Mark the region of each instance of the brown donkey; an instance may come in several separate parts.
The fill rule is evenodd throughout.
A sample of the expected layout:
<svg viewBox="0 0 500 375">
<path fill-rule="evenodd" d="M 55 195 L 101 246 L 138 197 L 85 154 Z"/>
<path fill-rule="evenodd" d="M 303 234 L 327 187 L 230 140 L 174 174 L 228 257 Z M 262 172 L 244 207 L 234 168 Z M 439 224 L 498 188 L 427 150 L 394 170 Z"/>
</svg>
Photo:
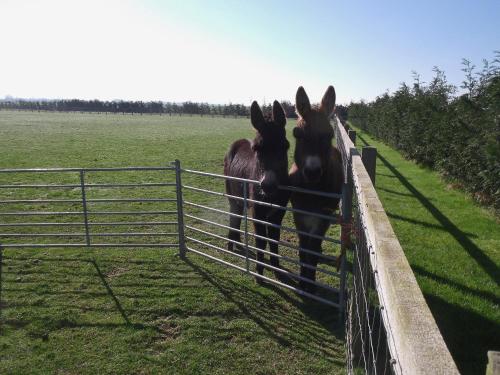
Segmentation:
<svg viewBox="0 0 500 375">
<path fill-rule="evenodd" d="M 285 207 L 289 201 L 290 192 L 278 189 L 278 185 L 288 185 L 288 155 L 289 143 L 286 138 L 286 118 L 282 106 L 275 100 L 273 105 L 272 118 L 266 120 L 258 104 L 254 101 L 251 107 L 251 122 L 256 131 L 256 136 L 252 142 L 246 139 L 237 140 L 231 146 L 224 159 L 224 175 L 229 176 L 260 181 L 260 185 L 248 184 L 248 199 L 275 204 Z M 253 204 L 253 218 L 275 224 L 280 225 L 286 210 L 284 210 Z M 255 233 L 259 236 L 266 237 L 278 241 L 280 237 L 280 229 L 254 222 Z M 241 217 L 230 216 L 230 227 L 237 230 L 230 230 L 228 236 L 230 240 L 241 242 L 239 230 L 241 222 Z M 226 180 L 226 194 L 243 197 L 243 183 L 231 180 Z M 244 208 L 243 201 L 229 198 L 230 212 L 241 216 Z M 265 249 L 268 241 L 263 238 L 256 237 L 256 248 Z M 272 253 L 278 254 L 278 244 L 269 241 L 269 246 Z M 271 255 L 271 265 L 279 268 L 279 261 L 277 257 Z M 257 260 L 263 263 L 264 253 L 257 251 Z M 257 272 L 262 275 L 264 266 L 257 264 Z M 234 242 L 228 241 L 228 249 L 232 251 Z"/>
<path fill-rule="evenodd" d="M 340 151 L 331 144 L 335 132 L 328 120 L 334 109 L 336 97 L 333 86 L 329 86 L 319 106 L 311 107 L 308 97 L 303 87 L 299 87 L 296 96 L 296 110 L 299 117 L 297 125 L 293 131 L 296 142 L 294 157 L 295 162 L 290 170 L 290 182 L 292 186 L 331 193 L 341 193 L 343 181 L 343 171 Z M 339 199 L 294 192 L 291 197 L 292 208 L 325 215 L 332 215 L 338 207 Z M 324 236 L 332 221 L 300 213 L 294 213 L 294 219 L 296 227 L 300 231 L 321 236 Z M 300 261 L 306 265 L 301 266 L 300 275 L 310 280 L 315 281 L 318 256 L 304 252 L 299 252 Z M 300 248 L 320 253 L 322 240 L 305 235 L 299 234 Z M 300 280 L 299 284 L 302 289 L 311 293 L 315 293 L 315 285 L 305 280 Z"/>
</svg>

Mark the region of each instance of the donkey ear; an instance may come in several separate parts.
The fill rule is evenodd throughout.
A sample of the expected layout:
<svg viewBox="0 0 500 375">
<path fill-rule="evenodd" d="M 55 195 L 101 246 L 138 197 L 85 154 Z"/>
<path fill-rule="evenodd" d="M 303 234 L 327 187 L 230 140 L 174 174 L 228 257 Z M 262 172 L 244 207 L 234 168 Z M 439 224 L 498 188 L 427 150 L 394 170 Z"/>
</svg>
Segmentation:
<svg viewBox="0 0 500 375">
<path fill-rule="evenodd" d="M 298 114 L 302 117 L 304 117 L 311 109 L 311 107 L 309 99 L 303 87 L 301 86 L 300 86 L 297 91 L 296 96 L 296 110 Z"/>
<path fill-rule="evenodd" d="M 260 107 L 256 101 L 254 101 L 251 106 L 251 122 L 253 126 L 256 130 L 260 132 L 265 123 L 265 121 L 263 113 Z"/>
<path fill-rule="evenodd" d="M 324 95 L 321 102 L 320 110 L 326 114 L 327 116 L 331 115 L 335 107 L 336 95 L 335 90 L 333 86 L 329 86 Z"/>
<path fill-rule="evenodd" d="M 273 121 L 278 125 L 280 125 L 284 127 L 286 124 L 286 117 L 283 108 L 279 102 L 275 100 L 273 104 Z"/>
</svg>

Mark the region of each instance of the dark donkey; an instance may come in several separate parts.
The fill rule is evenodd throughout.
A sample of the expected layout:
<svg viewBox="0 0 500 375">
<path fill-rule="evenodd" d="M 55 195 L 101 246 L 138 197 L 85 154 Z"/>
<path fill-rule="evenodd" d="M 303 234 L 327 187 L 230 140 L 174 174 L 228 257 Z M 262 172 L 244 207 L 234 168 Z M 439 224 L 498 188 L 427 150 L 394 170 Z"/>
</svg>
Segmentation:
<svg viewBox="0 0 500 375">
<path fill-rule="evenodd" d="M 251 123 L 257 132 L 254 140 L 241 139 L 234 142 L 224 159 L 224 175 L 260 181 L 260 185 L 248 184 L 248 199 L 275 204 L 285 207 L 288 202 L 290 193 L 278 189 L 278 185 L 288 185 L 288 158 L 287 153 L 289 146 L 285 131 L 286 119 L 284 111 L 278 102 L 274 101 L 271 119 L 265 119 L 259 105 L 254 101 L 251 107 Z M 280 225 L 284 215 L 284 210 L 253 204 L 253 218 L 275 224 Z M 266 237 L 278 241 L 280 236 L 280 229 L 254 222 L 255 233 L 259 236 Z M 243 183 L 226 179 L 226 194 L 243 197 Z M 243 201 L 229 198 L 230 212 L 241 216 L 244 208 Z M 241 222 L 241 217 L 230 216 L 230 227 L 239 230 Z M 240 232 L 231 229 L 228 236 L 230 240 L 240 242 Z M 256 246 L 260 249 L 265 249 L 268 241 L 263 238 L 256 238 Z M 272 253 L 278 254 L 278 244 L 269 241 L 269 246 Z M 277 257 L 271 255 L 271 265 L 279 268 L 279 261 Z M 257 260 L 263 263 L 264 253 L 257 251 Z M 264 266 L 257 264 L 257 272 L 262 275 Z M 233 251 L 233 242 L 228 241 L 228 249 Z"/>
<path fill-rule="evenodd" d="M 334 130 L 330 123 L 329 118 L 334 109 L 336 96 L 333 86 L 329 86 L 319 106 L 311 107 L 308 97 L 303 87 L 299 87 L 296 96 L 296 110 L 299 117 L 297 124 L 293 131 L 296 142 L 294 158 L 295 162 L 290 170 L 290 182 L 292 186 L 331 193 L 341 193 L 343 181 L 343 171 L 340 151 L 332 145 Z M 293 208 L 320 214 L 333 216 L 334 212 L 338 207 L 339 199 L 294 192 L 291 197 Z M 294 219 L 296 227 L 300 231 L 320 236 L 324 236 L 332 221 L 314 216 L 294 212 Z M 301 267 L 300 275 L 315 282 L 316 268 L 319 256 L 301 251 L 299 254 L 301 263 L 306 264 Z M 303 234 L 299 234 L 300 247 L 310 251 L 320 253 L 321 249 L 322 239 L 314 238 Z M 316 291 L 315 285 L 302 279 L 299 284 L 302 289 L 311 293 Z"/>
</svg>

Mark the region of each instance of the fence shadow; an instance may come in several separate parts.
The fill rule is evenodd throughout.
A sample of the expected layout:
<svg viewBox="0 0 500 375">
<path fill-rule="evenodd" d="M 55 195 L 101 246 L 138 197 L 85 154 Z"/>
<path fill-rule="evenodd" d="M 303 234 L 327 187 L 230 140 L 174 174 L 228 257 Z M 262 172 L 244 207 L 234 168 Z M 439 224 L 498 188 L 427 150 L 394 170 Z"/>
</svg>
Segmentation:
<svg viewBox="0 0 500 375">
<path fill-rule="evenodd" d="M 425 295 L 426 301 L 431 309 L 442 334 L 461 374 L 467 375 L 483 374 L 486 372 L 487 354 L 487 350 L 500 350 L 500 345 L 498 339 L 498 323 L 485 318 L 480 315 L 462 308 L 456 305 L 449 303 L 438 297 L 430 295 Z M 475 327 L 471 330 L 465 330 L 461 327 Z"/>
<path fill-rule="evenodd" d="M 295 299 L 278 287 L 269 283 L 261 284 L 266 288 L 279 295 L 283 300 L 299 310 L 302 314 L 315 322 L 328 332 L 328 336 L 313 326 L 307 325 L 301 315 L 283 310 L 283 304 L 277 304 L 273 299 L 262 294 L 250 287 L 245 287 L 233 282 L 228 278 L 221 277 L 187 258 L 185 262 L 189 265 L 205 280 L 220 291 L 225 298 L 236 306 L 242 313 L 253 321 L 271 338 L 281 345 L 288 346 L 297 346 L 302 350 L 318 355 L 331 357 L 328 347 L 333 347 L 333 340 L 343 340 L 343 330 L 342 325 L 338 320 L 338 311 L 333 308 L 311 300 L 303 301 L 299 299 Z M 298 337 L 307 338 L 307 342 L 302 342 Z M 254 282 L 252 278 L 248 278 L 249 282 Z M 285 329 L 276 329 L 276 325 Z"/>
<path fill-rule="evenodd" d="M 113 336 L 115 330 L 125 327 L 135 330 L 154 330 L 162 335 L 160 320 L 169 318 L 211 320 L 210 318 L 220 319 L 221 323 L 210 328 L 210 335 L 216 340 L 227 340 L 228 329 L 223 323 L 235 319 L 247 319 L 255 323 L 261 337 L 268 337 L 284 348 L 292 348 L 324 358 L 333 364 L 342 365 L 344 355 L 337 348 L 342 347 L 343 335 L 337 320 L 338 312 L 333 308 L 313 303 L 306 305 L 277 288 L 267 291 L 255 285 L 246 285 L 246 281 L 253 283 L 252 279 L 245 276 L 237 281 L 222 268 L 205 267 L 205 262 L 198 258 L 184 262 L 174 255 L 167 263 L 152 262 L 148 260 L 101 258 L 94 259 L 92 255 L 54 256 L 47 254 L 42 256 L 4 253 L 2 261 L 2 302 L 13 311 L 27 311 L 21 318 L 16 314 L 5 314 L 2 323 L 11 328 L 23 328 L 30 337 L 47 341 L 54 331 L 66 328 L 101 328 Z M 193 309 L 192 303 L 213 292 L 232 306 L 219 309 L 211 305 L 203 305 Z M 129 278 L 115 279 L 110 275 L 116 269 L 126 268 L 129 263 L 134 265 L 130 270 Z M 194 299 L 184 304 L 171 304 L 186 292 Z M 166 294 L 173 296 L 171 302 L 158 304 L 159 299 L 165 301 Z M 55 308 L 55 314 L 50 316 L 45 313 L 48 306 Z M 79 284 L 86 284 L 86 289 L 80 289 Z M 276 297 L 275 292 L 280 294 L 284 300 Z M 116 315 L 111 322 L 111 315 Z M 32 261 L 41 258 L 40 262 Z"/>
<path fill-rule="evenodd" d="M 378 152 L 377 157 L 384 165 L 400 182 L 428 211 L 441 225 L 460 245 L 479 265 L 497 285 L 500 285 L 500 268 L 473 242 L 469 238 L 470 234 L 463 231 L 459 228 L 447 217 L 426 197 L 417 189 L 386 159 Z M 369 146 L 368 142 L 359 134 L 357 136 L 364 144 Z"/>
</svg>

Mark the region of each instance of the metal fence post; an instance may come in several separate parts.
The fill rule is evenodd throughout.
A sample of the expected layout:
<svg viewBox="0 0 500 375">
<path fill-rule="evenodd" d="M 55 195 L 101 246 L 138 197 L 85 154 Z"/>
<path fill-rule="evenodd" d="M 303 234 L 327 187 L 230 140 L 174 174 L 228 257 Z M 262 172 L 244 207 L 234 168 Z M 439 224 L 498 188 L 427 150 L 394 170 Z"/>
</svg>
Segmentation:
<svg viewBox="0 0 500 375">
<path fill-rule="evenodd" d="M 375 147 L 371 146 L 366 146 L 362 148 L 362 160 L 365 167 L 369 175 L 373 185 L 375 186 L 375 180 L 376 164 L 377 150 Z"/>
<path fill-rule="evenodd" d="M 247 273 L 249 273 L 250 269 L 249 255 L 248 240 L 248 185 L 247 181 L 243 181 L 243 193 L 244 203 L 243 211 L 244 219 L 244 233 L 245 247 L 246 269 Z"/>
<path fill-rule="evenodd" d="M 81 187 L 82 203 L 84 218 L 85 229 L 86 245 L 89 247 L 91 243 L 90 240 L 89 228 L 88 217 L 87 204 L 85 188 L 85 173 L 83 169 L 81 169 L 80 172 L 80 183 Z"/>
<path fill-rule="evenodd" d="M 174 163 L 175 168 L 176 182 L 176 192 L 178 227 L 179 249 L 179 254 L 181 258 L 185 258 L 186 254 L 186 250 L 184 228 L 183 200 L 182 193 L 181 169 L 180 162 L 177 158 Z"/>
</svg>

